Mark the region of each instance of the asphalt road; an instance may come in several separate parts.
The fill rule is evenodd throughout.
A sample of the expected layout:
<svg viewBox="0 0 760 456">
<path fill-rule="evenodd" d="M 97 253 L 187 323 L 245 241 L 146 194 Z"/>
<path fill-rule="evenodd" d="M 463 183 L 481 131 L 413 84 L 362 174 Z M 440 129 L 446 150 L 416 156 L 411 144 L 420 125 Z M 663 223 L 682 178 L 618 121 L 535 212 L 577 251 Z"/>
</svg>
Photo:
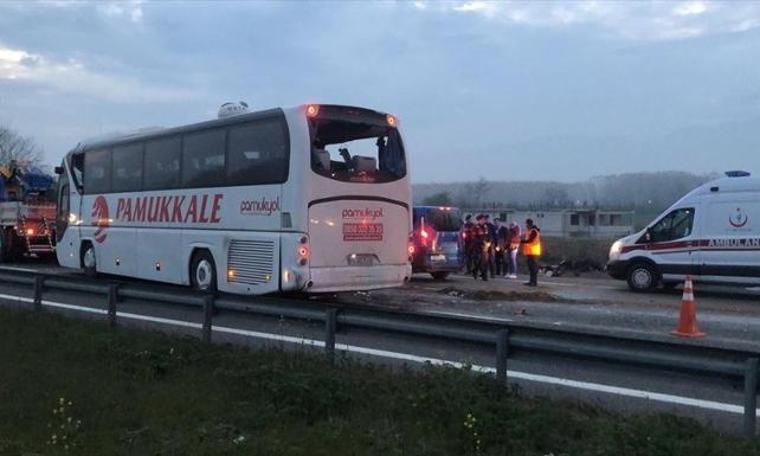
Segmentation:
<svg viewBox="0 0 760 456">
<path fill-rule="evenodd" d="M 414 309 L 421 312 L 479 316 L 496 319 L 522 319 L 572 326 L 592 326 L 611 331 L 635 331 L 656 338 L 668 338 L 676 320 L 680 297 L 678 292 L 664 292 L 642 295 L 629 292 L 624 283 L 600 278 L 554 278 L 546 280 L 539 289 L 528 289 L 519 282 L 499 279 L 483 283 L 461 275 L 440 283 L 421 275 L 404 288 L 363 293 L 349 293 L 319 298 L 343 304 Z M 509 360 L 510 381 L 527 393 L 590 402 L 624 413 L 670 411 L 712 423 L 722 429 L 736 432 L 740 429 L 742 396 L 741 383 L 718 378 L 706 380 L 684 375 L 674 375 L 643 368 L 612 368 L 602 363 L 588 362 L 548 355 L 518 355 Z M 494 362 L 493 350 L 478 346 L 417 337 L 406 337 L 370 331 L 354 331 L 337 335 L 338 345 L 346 354 L 392 364 L 433 362 L 466 363 L 475 369 L 490 372 Z M 757 345 L 760 351 L 760 295 L 748 290 L 705 289 L 697 292 L 700 323 L 711 343 Z M 299 349 L 319 348 L 323 329 L 321 325 L 274 318 L 270 319 L 223 311 L 214 320 L 214 340 L 253 345 L 285 345 Z M 196 308 L 127 299 L 118 310 L 135 316 L 122 318 L 122 324 L 198 335 L 202 312 Z M 94 314 L 91 309 L 104 309 L 104 298 L 75 292 L 46 292 L 45 299 L 48 308 L 78 316 L 103 318 L 102 314 Z M 0 282 L 0 300 L 7 305 L 29 306 L 30 288 Z M 34 270 L 52 274 L 78 274 L 47 264 L 28 261 L 20 264 L 2 265 L 0 269 Z"/>
<path fill-rule="evenodd" d="M 493 279 L 485 282 L 461 275 L 451 277 L 445 281 L 436 281 L 425 275 L 415 275 L 410 284 L 404 288 L 342 295 L 335 297 L 342 302 L 359 302 L 366 305 L 395 306 L 433 313 L 474 316 L 510 321 L 532 321 L 560 326 L 587 327 L 623 334 L 644 334 L 653 338 L 669 338 L 676 326 L 680 310 L 682 294 L 681 290 L 660 290 L 650 293 L 633 293 L 624 282 L 600 277 L 591 278 L 575 277 L 545 278 L 536 289 L 524 286 L 520 280 Z M 700 328 L 711 343 L 728 347 L 740 346 L 760 351 L 760 294 L 758 290 L 696 285 L 697 316 Z"/>
</svg>

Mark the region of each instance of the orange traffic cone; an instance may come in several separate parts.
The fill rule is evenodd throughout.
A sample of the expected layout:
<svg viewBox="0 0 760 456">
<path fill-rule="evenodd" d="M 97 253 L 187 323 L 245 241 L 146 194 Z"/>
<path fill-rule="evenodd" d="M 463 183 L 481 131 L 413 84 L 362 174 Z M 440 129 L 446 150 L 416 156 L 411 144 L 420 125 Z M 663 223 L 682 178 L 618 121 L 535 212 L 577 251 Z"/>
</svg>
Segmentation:
<svg viewBox="0 0 760 456">
<path fill-rule="evenodd" d="M 671 333 L 681 337 L 702 337 L 707 334 L 699 331 L 696 315 L 696 304 L 694 298 L 691 276 L 687 276 L 685 281 L 681 308 L 680 312 L 680 316 L 677 328 Z"/>
</svg>

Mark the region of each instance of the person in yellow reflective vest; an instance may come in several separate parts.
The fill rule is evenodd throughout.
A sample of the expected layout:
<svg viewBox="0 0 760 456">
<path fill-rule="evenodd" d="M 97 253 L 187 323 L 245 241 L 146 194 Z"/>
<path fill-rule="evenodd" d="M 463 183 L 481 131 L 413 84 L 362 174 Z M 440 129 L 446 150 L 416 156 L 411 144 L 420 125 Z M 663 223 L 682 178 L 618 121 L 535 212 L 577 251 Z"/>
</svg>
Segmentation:
<svg viewBox="0 0 760 456">
<path fill-rule="evenodd" d="M 541 236 L 539 229 L 530 218 L 526 220 L 526 233 L 523 239 L 520 241 L 522 245 L 522 254 L 526 257 L 527 263 L 530 273 L 530 280 L 524 284 L 533 287 L 537 286 L 538 264 L 537 262 L 542 253 Z"/>
</svg>

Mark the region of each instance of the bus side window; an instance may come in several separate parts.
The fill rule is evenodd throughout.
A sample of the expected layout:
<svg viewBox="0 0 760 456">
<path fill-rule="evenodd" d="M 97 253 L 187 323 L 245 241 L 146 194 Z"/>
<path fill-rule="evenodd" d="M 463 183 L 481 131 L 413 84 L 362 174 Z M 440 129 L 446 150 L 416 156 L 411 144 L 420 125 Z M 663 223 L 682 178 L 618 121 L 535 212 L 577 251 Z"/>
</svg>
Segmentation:
<svg viewBox="0 0 760 456">
<path fill-rule="evenodd" d="M 181 167 L 182 171 L 182 185 L 188 187 L 207 187 L 221 186 L 225 184 L 225 129 L 212 129 L 195 133 L 191 133 L 184 136 Z"/>
<path fill-rule="evenodd" d="M 258 120 L 239 126 L 231 127 L 229 131 L 229 143 L 227 159 L 227 185 L 251 185 L 272 184 L 285 182 L 288 174 L 288 139 L 284 124 L 281 118 L 273 117 Z"/>
<path fill-rule="evenodd" d="M 123 192 L 140 191 L 142 186 L 143 164 L 143 143 L 115 147 L 112 152 L 112 191 L 117 192 Z"/>
<path fill-rule="evenodd" d="M 88 151 L 85 155 L 84 160 L 84 190 L 86 194 L 107 193 L 111 191 L 111 153 L 109 149 Z"/>
<path fill-rule="evenodd" d="M 181 141 L 179 136 L 170 137 L 147 141 L 145 148 L 143 190 L 152 190 L 178 188 L 181 184 L 180 168 L 181 152 Z"/>
</svg>

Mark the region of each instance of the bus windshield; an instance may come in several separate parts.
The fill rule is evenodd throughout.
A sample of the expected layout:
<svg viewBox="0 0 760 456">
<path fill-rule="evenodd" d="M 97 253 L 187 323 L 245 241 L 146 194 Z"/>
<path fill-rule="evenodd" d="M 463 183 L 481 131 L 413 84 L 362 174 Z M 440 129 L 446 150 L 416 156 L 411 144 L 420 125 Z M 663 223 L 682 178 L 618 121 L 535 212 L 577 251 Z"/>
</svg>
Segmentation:
<svg viewBox="0 0 760 456">
<path fill-rule="evenodd" d="M 388 126 L 334 119 L 312 119 L 310 122 L 312 143 L 311 166 L 316 173 L 339 181 L 371 183 L 389 182 L 403 178 L 407 174 L 403 147 L 399 133 L 395 128 Z"/>
</svg>

